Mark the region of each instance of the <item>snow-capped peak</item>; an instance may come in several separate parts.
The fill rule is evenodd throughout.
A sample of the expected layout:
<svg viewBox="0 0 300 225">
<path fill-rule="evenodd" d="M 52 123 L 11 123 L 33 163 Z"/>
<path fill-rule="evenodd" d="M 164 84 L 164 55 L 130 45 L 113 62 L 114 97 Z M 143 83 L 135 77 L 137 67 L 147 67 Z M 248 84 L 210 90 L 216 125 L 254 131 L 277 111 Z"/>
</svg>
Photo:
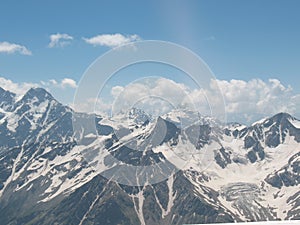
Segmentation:
<svg viewBox="0 0 300 225">
<path fill-rule="evenodd" d="M 152 119 L 152 115 L 149 114 L 144 111 L 144 110 L 137 108 L 133 107 L 135 108 L 131 108 L 128 113 L 128 119 L 132 120 L 136 123 L 138 124 L 142 124 L 146 122 L 147 121 L 151 121 Z"/>
<path fill-rule="evenodd" d="M 41 102 L 47 100 L 55 100 L 53 96 L 48 92 L 44 89 L 42 88 L 32 88 L 28 90 L 22 98 L 21 101 L 24 102 L 32 101 L 33 99 L 39 102 Z"/>
</svg>

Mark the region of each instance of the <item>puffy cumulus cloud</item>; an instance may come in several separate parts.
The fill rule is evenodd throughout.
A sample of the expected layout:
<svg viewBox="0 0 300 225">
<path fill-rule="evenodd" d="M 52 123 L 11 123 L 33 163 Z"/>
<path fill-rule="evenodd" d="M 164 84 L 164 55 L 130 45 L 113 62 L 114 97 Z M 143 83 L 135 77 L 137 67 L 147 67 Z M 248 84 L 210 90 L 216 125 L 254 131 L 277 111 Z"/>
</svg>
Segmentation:
<svg viewBox="0 0 300 225">
<path fill-rule="evenodd" d="M 270 79 L 265 82 L 259 79 L 254 79 L 247 82 L 242 81 L 232 80 L 228 82 L 222 81 L 217 81 L 221 89 L 224 94 L 227 105 L 227 112 L 232 113 L 239 112 L 245 113 L 249 112 L 251 113 L 268 114 L 272 114 L 280 112 L 288 112 L 293 114 L 296 113 L 296 107 L 299 102 L 292 100 L 297 98 L 297 95 L 294 94 L 293 89 L 289 86 L 284 86 L 279 80 L 275 79 Z"/>
<path fill-rule="evenodd" d="M 222 96 L 219 91 L 217 96 L 216 90 L 211 89 L 209 90 L 204 89 L 198 90 L 192 90 L 187 86 L 185 84 L 176 82 L 172 80 L 164 78 L 157 78 L 153 77 L 145 80 L 142 79 L 123 87 L 119 86 L 113 87 L 111 93 L 114 100 L 112 106 L 113 112 L 116 113 L 121 112 L 133 107 L 138 107 L 149 113 L 156 115 L 161 115 L 166 113 L 173 109 L 177 109 L 198 110 L 201 114 L 206 115 L 218 116 L 225 111 L 224 108 L 216 113 L 212 114 L 210 109 L 215 108 L 219 109 L 224 104 Z"/>
<path fill-rule="evenodd" d="M 61 89 L 70 88 L 74 89 L 77 88 L 77 84 L 76 81 L 70 78 L 62 78 L 64 79 L 57 81 L 59 80 L 51 79 L 47 81 L 42 81 L 40 82 L 43 87 L 53 88 L 57 88 Z"/>
<path fill-rule="evenodd" d="M 50 35 L 50 43 L 48 45 L 49 48 L 58 47 L 62 47 L 68 44 L 70 44 L 73 39 L 73 37 L 69 35 L 64 33 L 64 34 L 57 33 L 55 34 Z"/>
<path fill-rule="evenodd" d="M 141 38 L 137 35 L 136 34 L 130 35 L 123 35 L 119 33 L 115 33 L 117 34 L 105 34 L 99 35 L 89 38 L 83 38 L 84 41 L 89 44 L 96 46 L 100 45 L 101 46 L 105 46 L 113 48 L 116 47 L 133 42 L 141 40 Z"/>
<path fill-rule="evenodd" d="M 117 98 L 124 89 L 124 87 L 120 86 L 114 86 L 113 88 L 112 86 L 111 93 L 112 97 L 113 95 L 113 98 Z"/>
<path fill-rule="evenodd" d="M 114 98 L 112 109 L 114 113 L 118 113 L 133 107 L 141 108 L 147 112 L 157 115 L 160 115 L 169 111 L 175 108 L 182 107 L 183 102 L 187 93 L 188 88 L 183 84 L 177 83 L 171 80 L 163 78 L 158 79 L 140 80 L 137 82 L 132 83 L 124 87 L 119 86 L 113 87 L 111 93 Z"/>
<path fill-rule="evenodd" d="M 64 78 L 61 82 L 61 86 L 64 88 L 68 87 L 75 88 L 77 87 L 76 81 L 72 79 L 68 78 Z"/>
<path fill-rule="evenodd" d="M 18 44 L 6 42 L 0 42 L 0 53 L 5 53 L 9 54 L 18 53 L 24 55 L 32 55 L 32 52 L 29 50 L 24 46 Z"/>
<path fill-rule="evenodd" d="M 34 87 L 38 87 L 41 86 L 37 83 L 29 83 L 25 82 L 19 83 L 13 82 L 12 80 L 4 78 L 5 77 L 0 77 L 0 87 L 4 89 L 14 93 L 18 95 L 22 95 L 26 93 L 30 88 Z"/>
<path fill-rule="evenodd" d="M 159 110 L 158 114 L 163 113 L 175 107 L 181 107 L 191 109 L 197 109 L 201 114 L 221 116 L 225 113 L 229 121 L 236 121 L 246 123 L 253 122 L 264 117 L 271 116 L 280 112 L 287 112 L 296 116 L 300 109 L 300 94 L 295 94 L 291 86 L 284 86 L 278 79 L 270 79 L 266 81 L 259 79 L 253 79 L 248 81 L 240 80 L 212 80 L 209 87 L 202 89 L 198 89 L 192 90 L 183 84 L 164 78 L 160 78 L 150 84 L 148 83 L 133 83 L 125 87 L 117 86 L 112 88 L 111 94 L 115 98 L 113 106 L 115 111 L 137 106 L 148 107 L 148 111 L 150 110 L 155 111 Z"/>
<path fill-rule="evenodd" d="M 166 78 L 159 78 L 157 79 L 134 82 L 126 86 L 114 86 L 110 93 L 113 100 L 105 99 L 90 99 L 82 103 L 80 107 L 80 111 L 85 111 L 85 109 L 94 109 L 98 113 L 110 113 L 112 109 L 114 114 L 132 107 L 141 108 L 154 115 L 161 115 L 175 108 L 180 108 L 197 109 L 202 115 L 211 115 L 212 110 L 222 110 L 222 106 L 227 114 L 228 121 L 234 121 L 246 123 L 253 122 L 264 117 L 268 117 L 280 112 L 286 112 L 300 118 L 300 94 L 295 94 L 291 86 L 285 86 L 277 79 L 270 79 L 266 81 L 259 79 L 253 79 L 248 81 L 238 80 L 212 80 L 209 87 L 202 89 L 191 89 L 185 85 Z M 30 87 L 44 87 L 54 95 L 57 99 L 63 103 L 68 104 L 72 101 L 77 83 L 68 77 L 58 81 L 53 79 L 36 83 L 17 83 L 5 78 L 0 77 L 0 87 L 20 95 L 24 94 Z M 214 115 L 222 114 L 222 111 L 218 112 L 214 112 Z M 76 109 L 79 109 L 77 105 Z"/>
<path fill-rule="evenodd" d="M 64 104 L 69 104 L 72 102 L 75 90 L 76 90 L 77 85 L 75 81 L 69 78 L 65 78 L 59 81 L 52 79 L 51 79 L 47 81 L 41 81 L 36 83 L 32 82 L 15 82 L 9 79 L 3 78 L 5 77 L 0 77 L 0 87 L 1 87 L 6 90 L 10 91 L 14 93 L 19 97 L 20 97 L 26 93 L 30 88 L 40 87 L 44 88 L 52 94 L 56 99 Z"/>
<path fill-rule="evenodd" d="M 51 79 L 50 78 L 49 83 L 53 85 L 57 85 L 58 83 L 55 79 Z"/>
<path fill-rule="evenodd" d="M 221 102 L 219 98 L 216 98 L 216 94 L 219 89 L 222 92 L 225 103 L 225 110 L 228 120 L 233 121 L 238 120 L 248 123 L 264 117 L 270 116 L 280 112 L 285 112 L 296 115 L 300 108 L 300 95 L 294 93 L 291 86 L 284 86 L 278 79 L 270 79 L 266 81 L 259 79 L 253 79 L 249 81 L 237 80 L 224 81 L 226 80 L 214 80 L 211 82 L 210 89 L 204 90 L 194 90 L 190 96 L 193 100 L 200 103 L 200 104 L 204 102 L 203 95 L 201 92 L 205 91 L 205 96 L 210 100 L 209 104 L 218 104 L 217 101 Z"/>
<path fill-rule="evenodd" d="M 169 79 L 161 78 L 156 81 L 154 86 L 151 90 L 151 93 L 154 95 L 161 96 L 167 99 L 169 99 L 173 101 L 174 102 L 182 102 L 185 94 L 187 94 L 189 90 L 190 89 L 183 84 L 181 83 L 177 83 L 174 81 Z"/>
</svg>

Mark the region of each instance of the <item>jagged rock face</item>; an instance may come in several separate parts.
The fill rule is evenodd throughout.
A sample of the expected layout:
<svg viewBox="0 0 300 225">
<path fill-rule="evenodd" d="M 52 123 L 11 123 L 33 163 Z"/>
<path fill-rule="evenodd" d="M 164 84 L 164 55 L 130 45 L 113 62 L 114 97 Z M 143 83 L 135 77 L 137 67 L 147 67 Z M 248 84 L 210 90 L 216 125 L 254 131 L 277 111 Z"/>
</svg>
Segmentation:
<svg viewBox="0 0 300 225">
<path fill-rule="evenodd" d="M 5 90 L 0 87 L 0 108 L 6 111 L 10 111 L 12 108 L 13 104 L 15 101 L 15 96 L 17 96 L 13 93 Z"/>
<path fill-rule="evenodd" d="M 271 148 L 275 148 L 282 144 L 286 141 L 287 136 L 292 137 L 295 141 L 300 142 L 299 132 L 299 128 L 295 127 L 292 123 L 292 121 L 297 120 L 288 114 L 284 113 L 280 113 L 259 123 L 255 123 L 249 127 L 242 127 L 242 129 L 231 129 L 226 128 L 225 132 L 228 136 L 232 136 L 236 138 L 244 139 L 244 148 L 248 150 L 247 156 L 250 161 L 254 163 L 265 158 L 265 154 L 263 146 Z"/>
<path fill-rule="evenodd" d="M 290 186 L 297 186 L 300 182 L 300 151 L 293 156 L 289 159 L 288 164 L 268 176 L 265 180 L 268 183 L 272 185 L 272 186 L 280 189 L 283 186 L 289 187 Z"/>
<path fill-rule="evenodd" d="M 224 125 L 210 118 L 201 117 L 198 122 L 194 120 L 193 112 L 171 112 L 164 116 L 155 118 L 138 109 L 133 109 L 126 115 L 119 115 L 115 118 L 94 117 L 98 136 L 91 135 L 88 122 L 81 133 L 77 134 L 73 131 L 72 120 L 73 111 L 55 100 L 51 94 L 39 88 L 29 90 L 23 97 L 17 99 L 16 95 L 0 88 L 0 214 L 1 224 L 123 224 L 132 224 L 153 225 L 247 221 L 287 219 L 300 219 L 299 179 L 300 167 L 300 121 L 287 114 L 281 113 L 247 127 L 239 124 Z M 157 167 L 156 176 L 163 176 L 167 172 L 172 175 L 158 183 L 149 183 L 152 173 L 146 172 L 129 177 L 119 171 L 123 163 L 133 166 L 147 166 L 165 164 Z M 131 186 L 117 182 L 113 177 L 117 174 L 125 180 L 135 179 L 133 183 L 144 181 L 143 185 Z M 172 158 L 170 152 L 174 152 L 181 158 L 186 160 L 184 167 Z M 90 122 L 91 115 L 76 114 Z M 84 136 L 84 142 L 78 143 L 76 137 L 79 135 Z"/>
</svg>

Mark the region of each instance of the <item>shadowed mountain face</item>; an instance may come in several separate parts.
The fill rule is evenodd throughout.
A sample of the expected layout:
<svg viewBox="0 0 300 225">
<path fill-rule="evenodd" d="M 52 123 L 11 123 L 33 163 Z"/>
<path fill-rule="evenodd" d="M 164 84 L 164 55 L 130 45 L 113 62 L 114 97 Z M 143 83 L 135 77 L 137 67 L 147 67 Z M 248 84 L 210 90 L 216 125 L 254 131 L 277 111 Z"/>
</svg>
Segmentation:
<svg viewBox="0 0 300 225">
<path fill-rule="evenodd" d="M 0 108 L 6 110 L 11 110 L 11 108 L 13 105 L 15 101 L 15 96 L 16 96 L 15 94 L 5 90 L 0 87 Z"/>
<path fill-rule="evenodd" d="M 190 121 L 192 113 L 169 112 L 167 116 L 153 118 L 139 109 L 133 109 L 126 115 L 115 118 L 93 117 L 98 136 L 94 136 L 85 129 L 80 133 L 84 141 L 78 142 L 72 126 L 72 116 L 75 112 L 55 100 L 51 94 L 40 88 L 31 89 L 21 98 L 17 99 L 15 94 L 0 88 L 0 224 L 96 224 L 103 225 L 132 224 L 153 225 L 247 221 L 257 221 L 287 219 L 300 219 L 300 173 L 300 121 L 288 114 L 281 113 L 247 127 L 239 124 L 222 124 L 212 119 L 201 117 L 188 126 L 182 127 L 178 121 Z M 125 165 L 150 167 L 150 170 L 136 170 L 134 175 L 121 169 Z M 75 113 L 89 122 L 91 115 Z M 153 174 L 158 177 L 160 182 L 153 182 Z M 174 154 L 179 158 L 184 161 L 174 161 Z M 118 183 L 118 179 L 125 182 Z M 132 186 L 128 184 L 141 184 Z"/>
</svg>

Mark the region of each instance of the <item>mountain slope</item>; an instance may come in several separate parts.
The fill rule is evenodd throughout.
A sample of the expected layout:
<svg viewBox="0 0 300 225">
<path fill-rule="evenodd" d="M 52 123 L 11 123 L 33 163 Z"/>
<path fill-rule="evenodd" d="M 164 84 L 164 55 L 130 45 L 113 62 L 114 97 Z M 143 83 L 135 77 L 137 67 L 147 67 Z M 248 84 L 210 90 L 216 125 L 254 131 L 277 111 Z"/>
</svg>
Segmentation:
<svg viewBox="0 0 300 225">
<path fill-rule="evenodd" d="M 284 112 L 258 122 L 248 127 L 240 124 L 223 124 L 211 118 L 203 117 L 197 113 L 173 111 L 159 118 L 154 118 L 138 109 L 133 109 L 126 115 L 117 115 L 112 118 L 103 118 L 99 116 L 76 113 L 56 101 L 51 94 L 40 88 L 31 89 L 21 98 L 16 98 L 15 94 L 0 89 L 0 214 L 1 224 L 170 224 L 273 220 L 284 219 L 300 219 L 299 177 L 300 169 L 300 121 Z M 91 133 L 86 122 L 79 134 L 73 131 L 72 120 L 73 115 L 87 121 L 95 120 L 97 135 Z M 78 135 L 84 140 L 78 143 Z"/>
</svg>

